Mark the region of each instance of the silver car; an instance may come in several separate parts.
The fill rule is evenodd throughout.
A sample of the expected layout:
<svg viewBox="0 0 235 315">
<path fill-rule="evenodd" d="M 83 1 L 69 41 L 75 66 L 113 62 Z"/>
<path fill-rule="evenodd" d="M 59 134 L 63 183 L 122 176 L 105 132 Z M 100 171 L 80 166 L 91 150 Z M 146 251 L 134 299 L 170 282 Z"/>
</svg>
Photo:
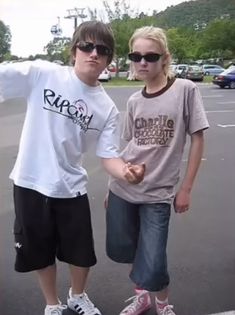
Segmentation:
<svg viewBox="0 0 235 315">
<path fill-rule="evenodd" d="M 225 69 L 222 67 L 218 65 L 206 64 L 205 63 L 202 67 L 203 69 L 204 75 L 208 75 L 212 76 L 222 73 Z"/>
</svg>

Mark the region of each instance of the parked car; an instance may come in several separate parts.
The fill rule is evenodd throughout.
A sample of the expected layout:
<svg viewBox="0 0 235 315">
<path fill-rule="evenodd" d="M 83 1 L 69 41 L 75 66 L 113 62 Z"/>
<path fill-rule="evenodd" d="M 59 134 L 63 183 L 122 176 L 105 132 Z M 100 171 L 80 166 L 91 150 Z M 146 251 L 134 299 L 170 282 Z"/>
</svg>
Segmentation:
<svg viewBox="0 0 235 315">
<path fill-rule="evenodd" d="M 205 63 L 202 67 L 203 69 L 204 75 L 209 75 L 213 76 L 219 74 L 225 70 L 224 68 L 218 65 L 206 64 Z"/>
<path fill-rule="evenodd" d="M 195 81 L 203 81 L 204 77 L 204 73 L 202 67 L 197 65 L 191 65 L 183 72 L 185 73 L 180 75 L 183 76 L 187 79 L 189 79 Z"/>
<path fill-rule="evenodd" d="M 53 64 L 54 63 L 61 65 L 64 65 L 64 62 L 60 60 L 53 60 Z"/>
<path fill-rule="evenodd" d="M 173 66 L 173 71 L 175 72 L 175 76 L 180 78 L 184 77 L 184 74 L 185 72 L 188 68 L 188 64 L 177 64 L 177 66 L 176 64 L 174 68 Z"/>
<path fill-rule="evenodd" d="M 99 76 L 98 79 L 100 81 L 109 82 L 107 81 L 111 80 L 111 75 L 110 71 L 106 68 L 106 70 L 105 68 Z"/>
<path fill-rule="evenodd" d="M 232 64 L 229 64 L 228 68 L 230 68 L 235 67 L 235 63 L 230 63 Z"/>
<path fill-rule="evenodd" d="M 217 85 L 222 88 L 228 87 L 232 89 L 235 89 L 235 67 L 230 67 L 223 72 L 218 75 L 214 76 L 213 81 L 212 79 L 213 84 Z"/>
</svg>

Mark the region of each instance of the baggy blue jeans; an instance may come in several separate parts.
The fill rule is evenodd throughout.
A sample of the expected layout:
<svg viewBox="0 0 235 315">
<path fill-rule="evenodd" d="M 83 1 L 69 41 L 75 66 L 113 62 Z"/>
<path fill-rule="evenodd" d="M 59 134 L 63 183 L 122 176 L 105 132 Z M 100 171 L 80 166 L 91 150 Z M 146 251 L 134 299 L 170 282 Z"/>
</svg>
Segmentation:
<svg viewBox="0 0 235 315">
<path fill-rule="evenodd" d="M 169 282 L 169 276 L 167 268 L 167 258 L 166 251 L 168 235 L 168 231 L 171 209 L 171 205 L 167 203 L 139 204 L 134 204 L 122 199 L 110 191 L 108 201 L 108 205 L 106 217 L 106 247 L 107 255 L 113 260 L 120 263 L 128 263 L 133 265 L 130 275 L 131 280 L 140 288 L 150 291 L 160 291 L 168 286 Z"/>
</svg>

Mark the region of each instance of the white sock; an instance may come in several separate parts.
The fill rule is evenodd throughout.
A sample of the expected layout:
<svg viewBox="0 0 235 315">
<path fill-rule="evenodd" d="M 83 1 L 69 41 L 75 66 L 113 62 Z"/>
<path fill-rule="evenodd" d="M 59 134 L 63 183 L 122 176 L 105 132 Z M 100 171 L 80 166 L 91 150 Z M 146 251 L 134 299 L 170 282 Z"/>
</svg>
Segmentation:
<svg viewBox="0 0 235 315">
<path fill-rule="evenodd" d="M 165 306 L 169 304 L 168 302 L 168 298 L 167 298 L 164 300 L 163 301 L 158 299 L 157 296 L 155 298 L 156 302 L 160 308 Z"/>
<path fill-rule="evenodd" d="M 47 303 L 46 307 L 50 308 L 51 306 L 53 308 L 61 305 L 61 303 L 60 303 L 53 305 L 48 305 Z"/>
<path fill-rule="evenodd" d="M 84 291 L 83 293 L 77 294 L 72 294 L 70 295 L 74 298 L 79 298 L 80 296 L 80 298 L 84 296 Z"/>
</svg>

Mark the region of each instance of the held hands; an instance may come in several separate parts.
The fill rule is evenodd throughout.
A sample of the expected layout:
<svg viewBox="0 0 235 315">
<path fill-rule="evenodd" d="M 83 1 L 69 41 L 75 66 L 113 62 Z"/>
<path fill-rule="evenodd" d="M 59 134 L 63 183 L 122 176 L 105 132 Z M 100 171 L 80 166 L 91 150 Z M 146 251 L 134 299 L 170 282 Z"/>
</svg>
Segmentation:
<svg viewBox="0 0 235 315">
<path fill-rule="evenodd" d="M 178 213 L 183 213 L 189 210 L 190 198 L 190 192 L 186 191 L 188 190 L 180 189 L 177 193 L 174 200 L 174 204 L 175 212 Z"/>
<path fill-rule="evenodd" d="M 124 176 L 127 181 L 132 184 L 137 184 L 141 182 L 143 180 L 145 172 L 145 164 L 135 165 L 133 165 L 129 162 L 125 164 L 123 168 Z"/>
</svg>

